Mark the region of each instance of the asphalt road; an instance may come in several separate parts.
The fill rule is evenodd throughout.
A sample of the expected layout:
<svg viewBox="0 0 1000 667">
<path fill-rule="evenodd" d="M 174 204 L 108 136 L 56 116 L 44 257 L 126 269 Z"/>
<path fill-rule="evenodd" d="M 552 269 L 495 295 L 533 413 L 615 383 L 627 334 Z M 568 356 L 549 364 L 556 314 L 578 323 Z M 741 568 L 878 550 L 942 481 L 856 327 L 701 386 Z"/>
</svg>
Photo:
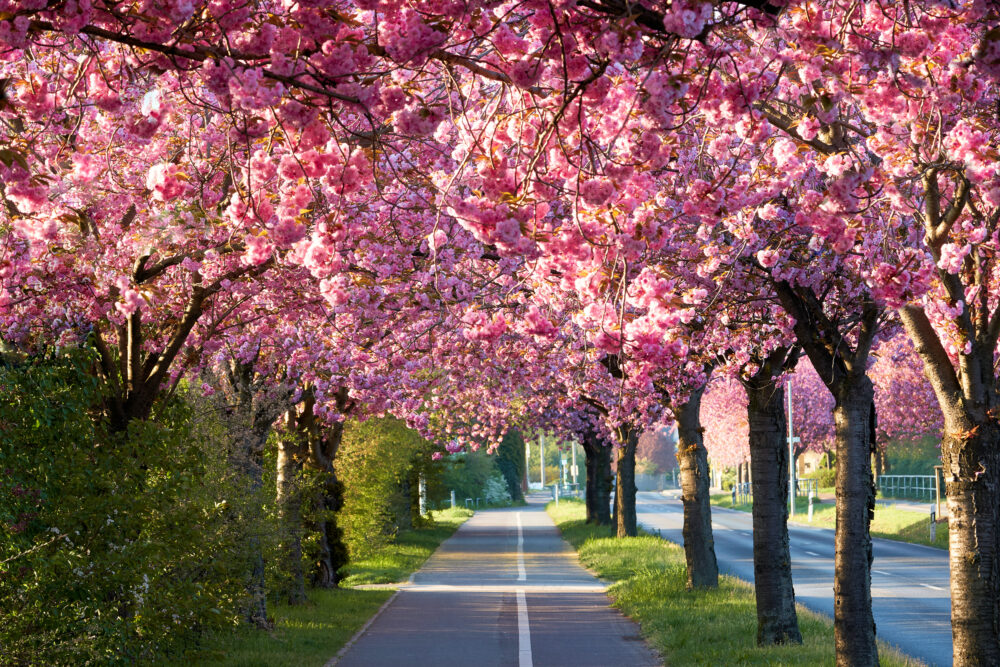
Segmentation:
<svg viewBox="0 0 1000 667">
<path fill-rule="evenodd" d="M 876 538 L 874 542 L 874 558 L 872 578 L 873 609 L 878 637 L 933 666 L 952 666 L 948 555 L 945 550 Z M 833 618 L 834 530 L 789 524 L 790 545 L 796 601 L 813 610 Z M 749 513 L 712 507 L 715 547 L 720 570 L 749 582 L 753 582 L 752 519 Z M 682 544 L 683 509 L 679 499 L 667 498 L 657 493 L 648 492 L 637 495 L 638 520 L 646 529 L 660 530 L 664 538 Z"/>
<path fill-rule="evenodd" d="M 529 501 L 529 507 L 480 511 L 447 540 L 336 663 L 337 667 L 432 666 L 599 667 L 625 665 L 640 667 L 663 664 L 640 638 L 638 626 L 609 606 L 603 584 L 580 566 L 572 549 L 564 542 L 543 508 L 548 497 Z"/>
</svg>

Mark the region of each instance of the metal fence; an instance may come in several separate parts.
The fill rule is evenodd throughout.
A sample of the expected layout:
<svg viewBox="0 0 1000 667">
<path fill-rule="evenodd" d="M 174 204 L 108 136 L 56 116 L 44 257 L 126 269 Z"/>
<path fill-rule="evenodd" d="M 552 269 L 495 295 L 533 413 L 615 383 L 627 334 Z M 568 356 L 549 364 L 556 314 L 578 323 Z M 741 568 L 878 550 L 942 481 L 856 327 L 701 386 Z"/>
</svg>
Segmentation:
<svg viewBox="0 0 1000 667">
<path fill-rule="evenodd" d="M 732 488 L 733 504 L 747 504 L 752 502 L 752 486 L 750 482 L 744 482 L 742 483 L 735 483 Z M 818 496 L 818 491 L 817 480 L 813 479 L 796 479 L 795 491 L 797 496 Z"/>
<path fill-rule="evenodd" d="M 877 478 L 877 487 L 883 497 L 920 500 L 929 502 L 935 500 L 935 475 L 882 475 Z"/>
</svg>

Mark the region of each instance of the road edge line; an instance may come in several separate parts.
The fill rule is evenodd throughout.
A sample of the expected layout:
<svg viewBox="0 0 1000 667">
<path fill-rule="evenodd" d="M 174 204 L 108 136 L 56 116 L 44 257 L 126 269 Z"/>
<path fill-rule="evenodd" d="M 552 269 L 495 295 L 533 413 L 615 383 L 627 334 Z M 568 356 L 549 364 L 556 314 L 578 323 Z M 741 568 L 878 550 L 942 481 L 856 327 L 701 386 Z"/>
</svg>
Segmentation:
<svg viewBox="0 0 1000 667">
<path fill-rule="evenodd" d="M 337 653 L 337 654 L 324 664 L 324 667 L 334 667 L 343 657 L 347 652 L 364 634 L 383 612 L 398 596 L 402 589 L 396 589 L 392 596 L 384 603 L 348 641 Z"/>
</svg>

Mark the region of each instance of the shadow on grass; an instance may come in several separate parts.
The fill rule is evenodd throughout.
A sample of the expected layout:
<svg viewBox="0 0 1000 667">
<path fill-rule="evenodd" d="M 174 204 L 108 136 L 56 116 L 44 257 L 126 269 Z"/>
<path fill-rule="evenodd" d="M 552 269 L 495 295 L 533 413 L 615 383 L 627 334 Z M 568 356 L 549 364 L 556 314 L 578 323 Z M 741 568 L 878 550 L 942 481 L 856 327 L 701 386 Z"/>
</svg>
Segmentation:
<svg viewBox="0 0 1000 667">
<path fill-rule="evenodd" d="M 563 501 L 557 509 L 552 503 L 547 508 L 566 540 L 578 551 L 581 562 L 603 579 L 615 582 L 608 591 L 615 606 L 639 623 L 646 638 L 670 665 L 834 665 L 834 640 L 832 623 L 826 618 L 798 606 L 799 625 L 803 638 L 803 645 L 762 647 L 756 646 L 756 609 L 753 588 L 745 582 L 728 576 L 721 576 L 719 589 L 689 591 L 686 587 L 686 569 L 683 548 L 649 535 L 622 539 L 611 537 L 610 528 L 585 524 L 583 503 Z M 883 666 L 912 667 L 922 664 L 883 645 L 879 648 Z"/>
<path fill-rule="evenodd" d="M 292 607 L 287 605 L 272 605 L 269 609 L 275 620 L 275 627 L 271 632 L 243 628 L 229 635 L 209 637 L 201 649 L 189 651 L 176 665 L 204 665 L 232 667 L 303 667 L 324 665 L 377 610 L 393 594 L 392 590 L 310 590 L 308 603 Z"/>
</svg>

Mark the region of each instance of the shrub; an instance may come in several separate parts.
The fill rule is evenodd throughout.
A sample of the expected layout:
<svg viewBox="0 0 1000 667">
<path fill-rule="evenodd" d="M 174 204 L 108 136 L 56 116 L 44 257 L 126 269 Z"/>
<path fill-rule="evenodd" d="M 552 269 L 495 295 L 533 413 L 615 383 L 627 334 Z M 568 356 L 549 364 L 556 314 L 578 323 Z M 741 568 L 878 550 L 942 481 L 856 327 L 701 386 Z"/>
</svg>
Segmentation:
<svg viewBox="0 0 1000 667">
<path fill-rule="evenodd" d="M 351 558 L 363 558 L 389 542 L 399 528 L 411 525 L 414 505 L 417 499 L 416 481 L 412 474 L 418 467 L 431 477 L 437 468 L 425 465 L 430 458 L 432 445 L 398 419 L 385 417 L 347 424 L 335 463 L 338 477 L 345 485 L 344 504 L 338 518 Z"/>
<path fill-rule="evenodd" d="M 497 471 L 491 477 L 487 479 L 483 489 L 483 497 L 485 502 L 490 505 L 509 504 L 512 500 L 506 481 L 501 473 Z"/>
<path fill-rule="evenodd" d="M 196 640 L 204 632 L 237 624 L 245 593 L 246 561 L 241 508 L 232 490 L 223 448 L 205 440 L 193 426 L 191 409 L 180 399 L 164 405 L 153 421 L 132 424 L 127 433 L 112 433 L 100 417 L 101 389 L 88 371 L 91 361 L 85 352 L 34 360 L 0 369 L 0 426 L 3 432 L 0 465 L 5 477 L 0 490 L 0 616 L 0 639 L 4 663 L 32 665 L 132 664 L 156 659 Z"/>
<path fill-rule="evenodd" d="M 804 475 L 803 478 L 817 480 L 817 484 L 820 488 L 835 487 L 835 481 L 836 473 L 835 469 L 820 468 L 815 471 L 807 475 Z"/>
</svg>

